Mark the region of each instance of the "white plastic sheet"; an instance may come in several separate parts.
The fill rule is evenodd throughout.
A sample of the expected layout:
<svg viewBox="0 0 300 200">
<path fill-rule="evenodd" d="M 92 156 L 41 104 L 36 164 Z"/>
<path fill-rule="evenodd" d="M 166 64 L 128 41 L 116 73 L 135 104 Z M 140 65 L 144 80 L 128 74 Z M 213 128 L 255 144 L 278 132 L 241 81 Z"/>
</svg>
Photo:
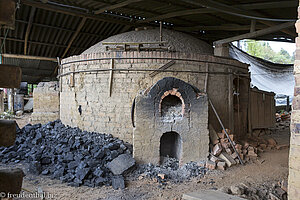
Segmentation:
<svg viewBox="0 0 300 200">
<path fill-rule="evenodd" d="M 290 96 L 290 99 L 292 99 L 294 93 L 294 89 L 295 83 L 293 72 L 293 64 L 278 64 L 274 63 L 252 56 L 232 45 L 230 45 L 229 54 L 230 52 L 230 57 L 239 61 L 250 65 L 249 69 L 250 73 L 251 81 L 252 86 L 264 91 L 273 92 L 279 95 L 285 95 Z"/>
</svg>

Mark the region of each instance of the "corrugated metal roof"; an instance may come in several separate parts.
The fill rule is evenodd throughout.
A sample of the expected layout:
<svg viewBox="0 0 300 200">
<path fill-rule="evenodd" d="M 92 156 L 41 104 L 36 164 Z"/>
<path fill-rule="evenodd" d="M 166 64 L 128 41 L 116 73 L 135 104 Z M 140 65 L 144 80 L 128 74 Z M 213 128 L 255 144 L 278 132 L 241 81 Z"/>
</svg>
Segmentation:
<svg viewBox="0 0 300 200">
<path fill-rule="evenodd" d="M 143 0 L 109 9 L 99 14 L 93 14 L 99 9 L 108 8 L 106 7 L 129 1 L 127 0 L 52 0 L 43 3 L 38 0 L 21 0 L 21 4 L 16 13 L 16 23 L 15 30 L 9 30 L 3 51 L 12 54 L 24 54 L 25 37 L 31 13 L 36 6 L 29 34 L 28 41 L 27 55 L 36 56 L 40 56 L 54 58 L 63 56 L 71 41 L 74 39 L 70 47 L 66 53 L 65 57 L 82 53 L 86 49 L 104 39 L 110 36 L 127 31 L 132 30 L 136 27 L 145 26 L 159 26 L 155 19 L 158 16 L 170 13 L 195 9 L 205 9 L 205 7 L 194 5 L 186 0 Z M 240 17 L 219 11 L 213 11 L 206 13 L 198 13 L 178 16 L 166 17 L 161 19 L 164 23 L 164 28 L 179 30 L 187 33 L 206 41 L 211 44 L 213 41 L 222 39 L 249 32 L 250 30 L 245 29 L 241 30 L 203 30 L 197 27 L 203 27 L 231 25 L 240 26 L 250 26 L 252 19 Z M 237 8 L 242 8 L 257 15 L 263 16 L 268 18 L 297 19 L 297 9 L 298 1 L 248 0 L 237 0 L 233 1 L 217 0 L 213 1 Z M 283 32 L 279 32 L 259 37 L 257 39 L 278 40 L 293 41 L 296 34 L 294 27 L 289 27 Z M 77 35 L 75 34 L 82 20 L 82 16 L 88 18 Z M 0 29 L 0 41 L 2 42 L 5 36 L 6 30 Z M 153 20 L 146 23 L 141 23 L 143 20 L 155 17 Z M 257 20 L 258 25 L 264 24 L 268 27 L 263 21 Z M 281 22 L 268 22 L 273 25 Z M 256 6 L 258 2 L 260 6 Z"/>
</svg>

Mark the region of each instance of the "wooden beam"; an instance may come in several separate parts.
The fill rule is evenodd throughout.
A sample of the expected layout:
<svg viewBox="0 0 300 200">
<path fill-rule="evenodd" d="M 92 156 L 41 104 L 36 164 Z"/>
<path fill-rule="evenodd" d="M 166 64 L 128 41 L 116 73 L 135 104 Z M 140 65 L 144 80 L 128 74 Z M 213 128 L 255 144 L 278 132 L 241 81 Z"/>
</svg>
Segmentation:
<svg viewBox="0 0 300 200">
<path fill-rule="evenodd" d="M 157 16 L 152 17 L 145 20 L 141 20 L 136 22 L 139 23 L 145 23 L 157 20 L 161 20 L 176 17 L 188 15 L 199 14 L 211 13 L 214 10 L 203 8 L 198 8 L 200 9 L 185 10 L 173 12 Z"/>
<path fill-rule="evenodd" d="M 113 75 L 114 63 L 114 59 L 111 59 L 111 68 L 109 76 L 109 97 L 111 97 L 112 89 L 113 79 Z"/>
<path fill-rule="evenodd" d="M 297 37 L 299 35 L 294 31 L 293 31 L 285 29 L 286 30 L 281 30 L 281 32 L 285 33 L 293 37 Z M 267 21 L 259 21 L 259 22 L 268 26 L 274 26 L 279 24 L 279 23 Z"/>
<path fill-rule="evenodd" d="M 291 19 L 278 19 L 270 18 L 262 16 L 254 16 L 256 15 L 251 12 L 246 10 L 244 10 L 231 6 L 221 3 L 211 0 L 200 0 L 196 1 L 192 0 L 181 0 L 183 1 L 190 4 L 198 6 L 203 6 L 214 10 L 220 12 L 236 16 L 251 19 L 263 20 L 268 21 L 291 21 Z"/>
<path fill-rule="evenodd" d="M 115 4 L 108 6 L 105 7 L 98 10 L 94 11 L 95 14 L 99 14 L 102 13 L 107 10 L 112 10 L 114 9 L 123 7 L 128 5 L 132 3 L 136 3 L 141 1 L 143 0 L 128 0 Z"/>
<path fill-rule="evenodd" d="M 214 42 L 214 45 L 219 45 L 229 43 L 235 41 L 244 39 L 255 38 L 259 36 L 266 35 L 271 33 L 276 32 L 281 30 L 295 25 L 295 20 L 294 22 L 290 22 L 282 23 L 278 25 L 264 29 L 257 31 L 236 36 L 233 37 L 220 40 Z"/>
<path fill-rule="evenodd" d="M 38 56 L 21 55 L 15 54 L 2 54 L 2 57 L 7 58 L 13 58 L 24 59 L 37 60 L 50 61 L 57 62 L 57 59 L 55 58 L 42 57 Z"/>
<path fill-rule="evenodd" d="M 67 47 L 67 45 L 55 44 L 42 42 L 32 41 L 28 41 L 28 43 L 36 44 L 39 45 L 43 45 L 56 47 L 65 48 Z M 6 40 L 14 41 L 19 42 L 20 42 L 24 43 L 25 41 L 26 40 L 15 38 L 6 38 Z M 86 50 L 86 48 L 80 47 L 73 47 L 75 46 L 71 47 L 74 48 L 82 50 Z M 0 36 L 0 39 L 5 40 L 3 39 L 5 38 Z"/>
<path fill-rule="evenodd" d="M 175 30 L 184 31 L 195 31 L 199 30 L 210 31 L 217 31 L 221 30 L 228 31 L 237 31 L 250 30 L 251 25 L 247 25 L 229 24 L 223 24 L 225 25 L 207 26 L 203 26 L 185 27 L 174 27 Z M 268 27 L 263 25 L 259 25 L 258 24 L 257 29 L 262 29 Z"/>
<path fill-rule="evenodd" d="M 76 38 L 80 31 L 84 25 L 86 21 L 87 18 L 85 17 L 83 17 L 78 27 L 77 28 L 76 32 L 74 33 L 72 37 L 67 46 L 67 47 L 64 52 L 62 56 L 62 58 L 64 58 L 71 46 L 73 42 Z"/>
<path fill-rule="evenodd" d="M 44 24 L 36 23 L 32 23 L 32 26 L 36 26 L 48 28 L 64 31 L 72 33 L 75 33 L 76 31 L 77 30 L 68 29 L 66 28 L 53 26 Z M 80 34 L 90 36 L 104 39 L 105 38 L 111 36 L 109 35 L 103 35 L 103 34 L 101 35 L 93 33 L 84 32 L 80 32 Z M 21 23 L 28 24 L 28 22 L 23 20 L 16 20 L 16 22 Z"/>
<path fill-rule="evenodd" d="M 132 22 L 120 20 L 110 18 L 109 16 L 103 17 L 99 15 L 96 15 L 82 12 L 71 9 L 64 8 L 60 6 L 51 5 L 42 3 L 36 1 L 28 0 L 22 0 L 22 3 L 26 5 L 35 7 L 41 9 L 47 10 L 53 12 L 60 13 L 64 14 L 69 15 L 85 18 L 92 19 L 97 21 L 101 21 L 113 23 L 117 24 L 128 25 L 132 26 L 133 24 Z"/>
<path fill-rule="evenodd" d="M 28 54 L 27 53 L 27 50 L 28 40 L 30 32 L 32 25 L 33 20 L 36 9 L 35 7 L 32 7 L 30 12 L 30 16 L 28 22 L 28 23 L 25 35 L 24 46 L 24 55 Z"/>
<path fill-rule="evenodd" d="M 197 8 L 199 9 L 194 9 L 177 11 L 156 16 L 142 20 L 136 22 L 139 23 L 144 23 L 153 21 L 157 20 L 161 20 L 170 18 L 188 15 L 201 14 L 205 14 L 216 13 L 217 11 L 213 9 L 209 8 Z M 240 9 L 249 10 L 255 10 L 266 9 L 279 8 L 292 7 L 296 7 L 298 6 L 296 1 L 281 1 L 277 2 L 259 3 L 243 4 L 233 5 L 232 7 Z"/>
<path fill-rule="evenodd" d="M 256 26 L 256 20 L 251 20 L 250 31 L 250 32 L 254 32 L 255 31 L 257 27 Z"/>
</svg>

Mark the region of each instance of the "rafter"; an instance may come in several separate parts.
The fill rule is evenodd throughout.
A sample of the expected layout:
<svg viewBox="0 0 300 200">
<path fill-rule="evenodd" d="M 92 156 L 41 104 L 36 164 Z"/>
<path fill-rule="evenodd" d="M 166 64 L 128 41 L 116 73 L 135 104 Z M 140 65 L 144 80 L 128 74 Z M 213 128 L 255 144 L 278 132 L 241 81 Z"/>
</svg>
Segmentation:
<svg viewBox="0 0 300 200">
<path fill-rule="evenodd" d="M 30 43 L 40 45 L 50 46 L 55 47 L 66 48 L 67 46 L 68 45 L 56 44 L 48 43 L 44 42 L 30 41 L 28 39 L 28 43 Z M 6 37 L 5 39 L 9 41 L 21 42 L 24 43 L 25 41 L 26 40 L 14 38 L 10 38 Z M 73 48 L 75 48 L 80 50 L 84 50 L 87 48 L 81 47 L 70 46 Z M 4 40 L 4 37 L 1 36 L 0 39 L 3 40 Z"/>
<path fill-rule="evenodd" d="M 214 45 L 219 45 L 228 43 L 239 40 L 246 39 L 254 38 L 265 35 L 276 32 L 288 27 L 294 26 L 294 25 L 296 21 L 292 22 L 281 23 L 281 24 L 257 31 L 236 36 L 233 37 L 220 40 L 214 42 Z"/>
<path fill-rule="evenodd" d="M 220 12 L 228 14 L 233 15 L 240 17 L 251 19 L 263 20 L 268 21 L 278 21 L 276 22 L 285 21 L 294 21 L 290 19 L 276 19 L 265 17 L 266 16 L 257 15 L 250 11 L 244 10 L 231 6 L 221 3 L 211 0 L 200 0 L 196 1 L 190 0 L 181 0 L 183 1 L 190 4 L 198 6 L 203 6 L 214 10 Z"/>
<path fill-rule="evenodd" d="M 220 30 L 229 31 L 243 31 L 250 30 L 251 26 L 252 25 L 247 25 L 229 24 L 222 24 L 224 25 L 208 26 L 203 26 L 185 27 L 177 27 L 173 28 L 176 30 L 183 31 L 196 31 L 200 30 L 205 31 L 216 31 Z M 257 25 L 256 28 L 258 29 L 262 29 L 267 27 L 264 25 Z"/>
<path fill-rule="evenodd" d="M 34 16 L 35 14 L 36 8 L 34 7 L 32 7 L 30 12 L 30 16 L 29 18 L 27 27 L 25 35 L 24 48 L 24 55 L 28 54 L 27 53 L 27 50 L 28 40 L 32 25 Z"/>
<path fill-rule="evenodd" d="M 84 25 L 86 21 L 86 19 L 87 18 L 83 17 L 80 23 L 77 28 L 76 32 L 74 33 L 67 46 L 67 47 L 64 52 L 62 56 L 62 58 L 64 58 L 71 46 L 73 42 L 76 38 L 80 31 Z"/>
<path fill-rule="evenodd" d="M 69 15 L 85 18 L 92 19 L 97 21 L 101 21 L 113 23 L 117 24 L 128 25 L 133 26 L 133 23 L 126 21 L 113 19 L 107 16 L 108 17 L 105 17 L 98 15 L 91 14 L 69 9 L 58 6 L 47 4 L 41 3 L 36 1 L 28 0 L 22 0 L 22 3 L 26 5 L 50 11 L 64 14 Z"/>
<path fill-rule="evenodd" d="M 252 10 L 270 9 L 277 8 L 297 7 L 297 2 L 295 1 L 278 1 L 280 2 L 257 3 L 245 4 L 233 5 L 232 7 L 237 9 Z M 161 20 L 170 18 L 183 16 L 197 14 L 205 14 L 216 13 L 217 11 L 213 9 L 209 8 L 200 8 L 196 9 L 187 9 L 164 14 L 152 17 L 145 20 L 141 20 L 137 23 L 149 22 L 157 20 Z"/>
<path fill-rule="evenodd" d="M 94 11 L 95 14 L 99 14 L 102 13 L 107 10 L 112 10 L 114 9 L 123 7 L 133 3 L 141 2 L 143 0 L 128 0 L 124 1 L 120 3 L 115 4 L 108 6 L 105 7 L 98 10 Z"/>
</svg>

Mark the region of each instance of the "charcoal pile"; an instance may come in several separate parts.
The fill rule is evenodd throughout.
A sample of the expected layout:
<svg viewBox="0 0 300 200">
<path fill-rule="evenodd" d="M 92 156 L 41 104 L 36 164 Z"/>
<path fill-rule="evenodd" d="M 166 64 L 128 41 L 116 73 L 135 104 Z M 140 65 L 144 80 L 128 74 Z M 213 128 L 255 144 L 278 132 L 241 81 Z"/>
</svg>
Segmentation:
<svg viewBox="0 0 300 200">
<path fill-rule="evenodd" d="M 167 181 L 171 181 L 175 183 L 179 183 L 189 179 L 193 177 L 202 177 L 207 173 L 208 169 L 204 167 L 204 163 L 203 166 L 202 166 L 195 162 L 190 162 L 180 167 L 179 165 L 179 161 L 175 158 L 167 157 L 167 159 L 166 157 L 161 165 L 154 165 L 150 163 L 149 164 L 139 165 L 135 171 L 136 175 L 138 175 L 138 179 L 149 178 L 154 180 L 158 182 L 162 185 L 166 185 Z"/>
<path fill-rule="evenodd" d="M 72 128 L 61 123 L 60 119 L 43 125 L 39 124 L 33 125 L 29 124 L 21 129 L 17 128 L 17 136 L 15 145 L 7 148 L 0 147 L 0 159 L 2 163 L 17 163 L 22 162 L 30 164 L 28 168 L 29 172 L 37 175 L 41 174 L 50 176 L 54 179 L 59 179 L 63 182 L 67 182 L 70 186 L 77 186 L 84 185 L 92 187 L 106 185 L 112 185 L 114 189 L 125 188 L 123 174 L 135 165 L 135 161 L 132 157 L 132 146 L 114 137 L 110 134 L 101 134 L 93 132 L 82 131 L 78 128 Z"/>
</svg>

